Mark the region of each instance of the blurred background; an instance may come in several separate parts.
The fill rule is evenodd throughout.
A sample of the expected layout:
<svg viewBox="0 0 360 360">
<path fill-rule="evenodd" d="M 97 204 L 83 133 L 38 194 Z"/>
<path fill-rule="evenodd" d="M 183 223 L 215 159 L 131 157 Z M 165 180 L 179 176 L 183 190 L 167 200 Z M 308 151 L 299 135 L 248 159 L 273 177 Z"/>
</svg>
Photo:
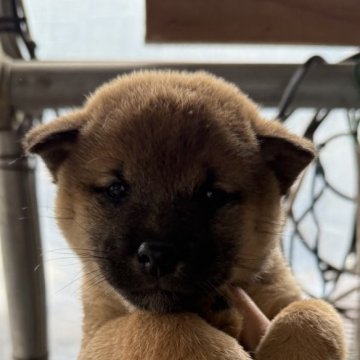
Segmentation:
<svg viewBox="0 0 360 360">
<path fill-rule="evenodd" d="M 357 160 L 357 126 L 360 119 L 358 111 L 354 108 L 337 108 L 332 109 L 297 108 L 282 118 L 287 127 L 298 134 L 308 133 L 308 137 L 314 140 L 320 151 L 320 156 L 303 177 L 289 199 L 289 218 L 284 236 L 283 247 L 295 273 L 308 296 L 323 297 L 334 302 L 344 316 L 349 338 L 353 339 L 357 305 L 356 297 L 357 279 L 355 274 L 356 264 L 356 207 L 358 175 Z M 250 44 L 232 39 L 228 42 L 215 38 L 212 42 L 203 35 L 204 41 L 192 41 L 184 36 L 185 40 L 160 38 L 156 32 L 146 34 L 146 0 L 113 0 L 99 1 L 91 0 L 63 1 L 47 0 L 24 0 L 23 3 L 32 38 L 36 43 L 36 58 L 41 61 L 118 61 L 131 63 L 148 62 L 186 62 L 248 64 L 302 64 L 315 55 L 321 56 L 330 64 L 338 63 L 359 52 L 360 32 L 356 27 L 358 43 L 351 41 L 346 45 L 329 44 L 325 45 L 301 44 L 294 45 L 280 44 Z M 36 172 L 38 203 L 42 241 L 42 257 L 45 271 L 50 358 L 56 360 L 75 359 L 79 349 L 81 329 L 81 314 L 80 295 L 81 273 L 78 261 L 68 248 L 55 223 L 53 208 L 55 189 L 44 166 L 38 162 Z M 10 330 L 3 269 L 0 256 L 0 359 L 11 359 Z M 39 114 L 31 114 L 35 120 L 49 121 L 70 108 L 47 108 Z M 262 111 L 269 119 L 279 115 L 279 108 L 265 106 Z M 0 226 L 5 226 L 1 218 Z M 213 29 L 220 25 L 214 23 Z M 23 45 L 22 52 L 27 54 Z M 22 220 L 18 217 L 19 227 Z"/>
</svg>

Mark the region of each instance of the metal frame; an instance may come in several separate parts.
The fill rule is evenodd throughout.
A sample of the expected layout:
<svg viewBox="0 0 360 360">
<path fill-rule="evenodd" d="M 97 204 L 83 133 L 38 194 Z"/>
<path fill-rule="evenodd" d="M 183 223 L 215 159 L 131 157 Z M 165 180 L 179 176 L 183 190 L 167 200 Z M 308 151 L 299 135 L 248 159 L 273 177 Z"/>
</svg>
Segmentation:
<svg viewBox="0 0 360 360">
<path fill-rule="evenodd" d="M 294 64 L 288 65 L 213 64 L 119 63 L 27 62 L 8 59 L 0 64 L 1 83 L 0 110 L 2 115 L 0 121 L 0 198 L 3 199 L 0 204 L 1 234 L 5 268 L 14 354 L 17 359 L 47 359 L 45 299 L 43 269 L 40 254 L 40 241 L 34 180 L 34 168 L 30 160 L 23 157 L 20 142 L 22 136 L 31 123 L 26 116 L 40 112 L 44 109 L 76 106 L 82 103 L 87 95 L 102 83 L 116 76 L 136 70 L 151 69 L 205 70 L 232 81 L 262 105 L 270 107 L 277 106 L 285 87 L 298 65 Z M 291 107 L 335 108 L 360 108 L 360 93 L 355 77 L 355 66 L 352 62 L 339 65 L 331 65 L 321 64 L 311 69 L 304 79 L 293 100 Z"/>
<path fill-rule="evenodd" d="M 14 21 L 14 28 L 0 34 L 0 44 L 4 54 L 10 57 L 0 63 L 0 234 L 5 272 L 14 359 L 47 359 L 45 286 L 41 252 L 41 246 L 34 177 L 34 165 L 32 159 L 24 158 L 21 147 L 21 138 L 32 122 L 32 116 L 39 114 L 43 109 L 76 106 L 81 104 L 87 95 L 102 83 L 118 75 L 136 70 L 149 69 L 205 70 L 233 82 L 240 87 L 257 102 L 268 107 L 277 106 L 288 83 L 298 65 L 294 64 L 287 65 L 217 64 L 120 63 L 62 62 L 30 62 L 20 61 L 22 54 L 18 43 L 19 38 L 29 51 L 30 58 L 34 58 L 35 45 L 31 39 L 25 16 L 21 19 L 23 27 L 19 27 L 17 10 L 24 14 L 21 0 L 0 0 L 0 16 Z M 324 108 L 360 108 L 360 80 L 360 67 L 351 62 L 338 65 L 321 64 L 310 69 L 307 73 L 291 102 L 290 113 L 293 108 L 303 107 Z"/>
</svg>

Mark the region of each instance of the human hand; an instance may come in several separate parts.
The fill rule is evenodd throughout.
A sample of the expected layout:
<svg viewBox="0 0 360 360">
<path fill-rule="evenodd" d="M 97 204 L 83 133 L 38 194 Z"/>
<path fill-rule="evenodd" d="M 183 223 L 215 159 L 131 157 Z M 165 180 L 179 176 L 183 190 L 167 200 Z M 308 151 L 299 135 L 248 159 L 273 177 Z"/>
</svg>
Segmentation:
<svg viewBox="0 0 360 360">
<path fill-rule="evenodd" d="M 237 288 L 233 288 L 233 299 L 235 308 L 242 314 L 243 318 L 243 329 L 240 336 L 239 342 L 243 345 L 245 349 L 251 352 L 255 351 L 261 339 L 269 327 L 270 321 L 261 311 L 250 297 L 241 288 L 235 287 Z"/>
</svg>

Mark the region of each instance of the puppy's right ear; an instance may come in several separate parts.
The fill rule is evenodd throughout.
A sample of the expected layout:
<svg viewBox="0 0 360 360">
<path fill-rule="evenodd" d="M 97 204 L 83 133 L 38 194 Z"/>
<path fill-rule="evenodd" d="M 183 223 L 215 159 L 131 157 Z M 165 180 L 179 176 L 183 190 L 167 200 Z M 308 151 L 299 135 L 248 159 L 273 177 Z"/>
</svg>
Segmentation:
<svg viewBox="0 0 360 360">
<path fill-rule="evenodd" d="M 46 164 L 56 181 L 56 174 L 58 169 L 73 148 L 77 141 L 81 127 L 82 127 L 85 121 L 85 116 L 79 111 L 57 119 L 49 123 L 40 125 L 34 128 L 28 132 L 24 139 L 23 144 L 25 151 L 29 153 L 34 153 L 40 155 Z"/>
</svg>

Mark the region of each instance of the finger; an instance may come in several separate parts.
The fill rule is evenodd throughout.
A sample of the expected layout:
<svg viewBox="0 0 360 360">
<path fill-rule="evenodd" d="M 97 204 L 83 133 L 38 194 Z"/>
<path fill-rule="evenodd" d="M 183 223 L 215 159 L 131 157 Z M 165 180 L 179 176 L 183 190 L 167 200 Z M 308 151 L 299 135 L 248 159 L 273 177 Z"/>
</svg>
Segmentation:
<svg viewBox="0 0 360 360">
<path fill-rule="evenodd" d="M 246 349 L 250 351 L 254 351 L 257 347 L 261 339 L 265 333 L 270 323 L 268 319 L 261 311 L 250 297 L 246 293 L 246 292 L 239 288 L 234 288 L 234 305 L 243 316 L 244 320 L 244 324 L 240 339 L 239 340 Z"/>
</svg>

